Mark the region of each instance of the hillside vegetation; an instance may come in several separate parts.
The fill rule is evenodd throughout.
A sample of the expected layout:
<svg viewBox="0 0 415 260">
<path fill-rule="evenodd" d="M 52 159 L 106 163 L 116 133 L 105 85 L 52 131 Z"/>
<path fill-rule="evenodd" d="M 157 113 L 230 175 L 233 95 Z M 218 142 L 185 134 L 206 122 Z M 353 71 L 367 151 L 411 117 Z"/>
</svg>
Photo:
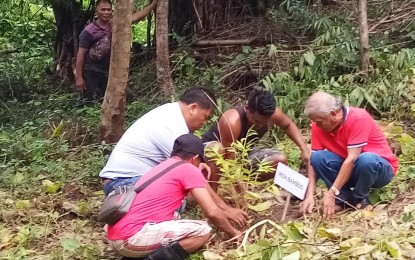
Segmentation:
<svg viewBox="0 0 415 260">
<path fill-rule="evenodd" d="M 368 5 L 370 40 L 370 70 L 367 77 L 360 72 L 359 37 L 355 1 L 334 1 L 329 5 L 308 5 L 298 0 L 286 0 L 269 10 L 265 16 L 249 16 L 188 38 L 173 36 L 175 43 L 171 55 L 172 76 L 178 93 L 195 84 L 204 84 L 213 88 L 219 99 L 219 109 L 212 121 L 225 109 L 243 100 L 252 87 L 259 83 L 274 94 L 281 109 L 301 127 L 308 141 L 308 122 L 303 114 L 304 101 L 314 92 L 319 89 L 341 96 L 346 104 L 367 108 L 380 123 L 400 161 L 400 169 L 393 181 L 382 191 L 374 190 L 370 198 L 376 205 L 374 211 L 346 211 L 329 221 L 323 220 L 319 211 L 305 217 L 297 215 L 298 201 L 292 201 L 286 220 L 280 221 L 284 200 L 284 192 L 267 183 L 262 184 L 246 181 L 251 188 L 245 199 L 250 210 L 250 225 L 241 244 L 236 245 L 222 240 L 223 234 L 218 233 L 205 250 L 193 255 L 192 259 L 413 259 L 415 255 L 415 205 L 414 196 L 415 170 L 415 48 L 415 3 L 411 1 L 369 0 Z M 0 33 L 0 259 L 117 259 L 104 242 L 102 224 L 97 222 L 96 215 L 104 197 L 97 177 L 113 145 L 103 145 L 98 142 L 100 119 L 100 105 L 80 106 L 71 79 L 56 78 L 51 74 L 53 37 L 55 32 L 53 14 L 47 5 L 27 4 L 14 0 L 1 5 Z M 148 111 L 161 103 L 155 81 L 156 69 L 152 54 L 134 54 L 129 84 L 136 97 L 127 106 L 127 126 Z M 299 150 L 276 129 L 266 136 L 264 142 L 284 150 L 290 157 L 290 164 L 294 169 L 299 167 Z M 195 46 L 197 40 L 249 39 L 249 43 L 235 46 Z M 223 162 L 230 169 L 224 181 L 234 181 L 234 172 L 242 167 L 239 160 Z M 240 143 L 234 148 L 243 155 L 250 144 Z M 134 37 L 140 42 L 145 42 L 142 27 Z M 186 213 L 192 217 L 200 217 L 199 211 L 195 208 Z M 230 201 L 231 190 L 225 188 L 220 192 Z"/>
</svg>

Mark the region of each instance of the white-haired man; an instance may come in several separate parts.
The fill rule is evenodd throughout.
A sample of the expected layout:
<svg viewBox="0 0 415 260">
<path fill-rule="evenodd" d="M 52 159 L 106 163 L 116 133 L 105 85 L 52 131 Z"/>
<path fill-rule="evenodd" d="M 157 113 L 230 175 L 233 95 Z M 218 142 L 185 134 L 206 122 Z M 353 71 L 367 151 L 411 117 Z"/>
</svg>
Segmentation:
<svg viewBox="0 0 415 260">
<path fill-rule="evenodd" d="M 323 213 L 324 217 L 330 217 L 343 206 L 345 202 L 358 208 L 363 208 L 369 205 L 368 196 L 371 188 L 381 188 L 389 183 L 398 169 L 398 161 L 392 152 L 383 133 L 378 125 L 365 109 L 343 106 L 341 99 L 324 92 L 316 92 L 307 101 L 304 112 L 312 120 L 311 131 L 311 146 L 312 151 L 310 168 L 308 172 L 310 180 L 306 197 L 302 203 L 300 208 L 303 213 L 311 212 L 314 205 L 314 194 L 317 178 L 322 179 L 328 188 L 323 197 Z"/>
</svg>

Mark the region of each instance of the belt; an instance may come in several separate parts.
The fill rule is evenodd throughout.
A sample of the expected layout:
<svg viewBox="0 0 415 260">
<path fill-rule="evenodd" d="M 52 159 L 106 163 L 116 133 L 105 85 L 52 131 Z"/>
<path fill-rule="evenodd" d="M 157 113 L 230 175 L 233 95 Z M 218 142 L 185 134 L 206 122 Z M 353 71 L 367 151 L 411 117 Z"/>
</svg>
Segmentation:
<svg viewBox="0 0 415 260">
<path fill-rule="evenodd" d="M 103 178 L 101 178 L 101 184 L 105 184 L 115 179 Z"/>
</svg>

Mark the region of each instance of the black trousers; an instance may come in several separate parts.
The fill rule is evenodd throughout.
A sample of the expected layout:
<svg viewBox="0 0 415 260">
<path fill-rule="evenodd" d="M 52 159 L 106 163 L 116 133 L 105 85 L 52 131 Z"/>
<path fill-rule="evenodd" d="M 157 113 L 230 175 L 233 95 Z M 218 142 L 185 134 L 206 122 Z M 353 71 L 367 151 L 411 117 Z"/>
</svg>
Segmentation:
<svg viewBox="0 0 415 260">
<path fill-rule="evenodd" d="M 108 80 L 108 73 L 105 73 L 94 71 L 85 70 L 83 73 L 83 77 L 85 82 L 85 88 L 83 92 L 83 98 L 89 101 L 99 100 L 103 98 L 105 94 L 106 89 Z"/>
</svg>

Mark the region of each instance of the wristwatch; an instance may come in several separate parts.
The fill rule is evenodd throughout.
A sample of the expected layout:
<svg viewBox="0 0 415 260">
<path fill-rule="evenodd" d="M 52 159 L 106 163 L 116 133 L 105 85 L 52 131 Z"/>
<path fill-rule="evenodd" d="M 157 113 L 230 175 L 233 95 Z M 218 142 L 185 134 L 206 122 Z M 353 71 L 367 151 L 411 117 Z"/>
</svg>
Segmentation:
<svg viewBox="0 0 415 260">
<path fill-rule="evenodd" d="M 330 191 L 331 189 L 334 193 L 336 197 L 337 196 L 341 193 L 340 192 L 335 186 L 331 186 Z"/>
</svg>

